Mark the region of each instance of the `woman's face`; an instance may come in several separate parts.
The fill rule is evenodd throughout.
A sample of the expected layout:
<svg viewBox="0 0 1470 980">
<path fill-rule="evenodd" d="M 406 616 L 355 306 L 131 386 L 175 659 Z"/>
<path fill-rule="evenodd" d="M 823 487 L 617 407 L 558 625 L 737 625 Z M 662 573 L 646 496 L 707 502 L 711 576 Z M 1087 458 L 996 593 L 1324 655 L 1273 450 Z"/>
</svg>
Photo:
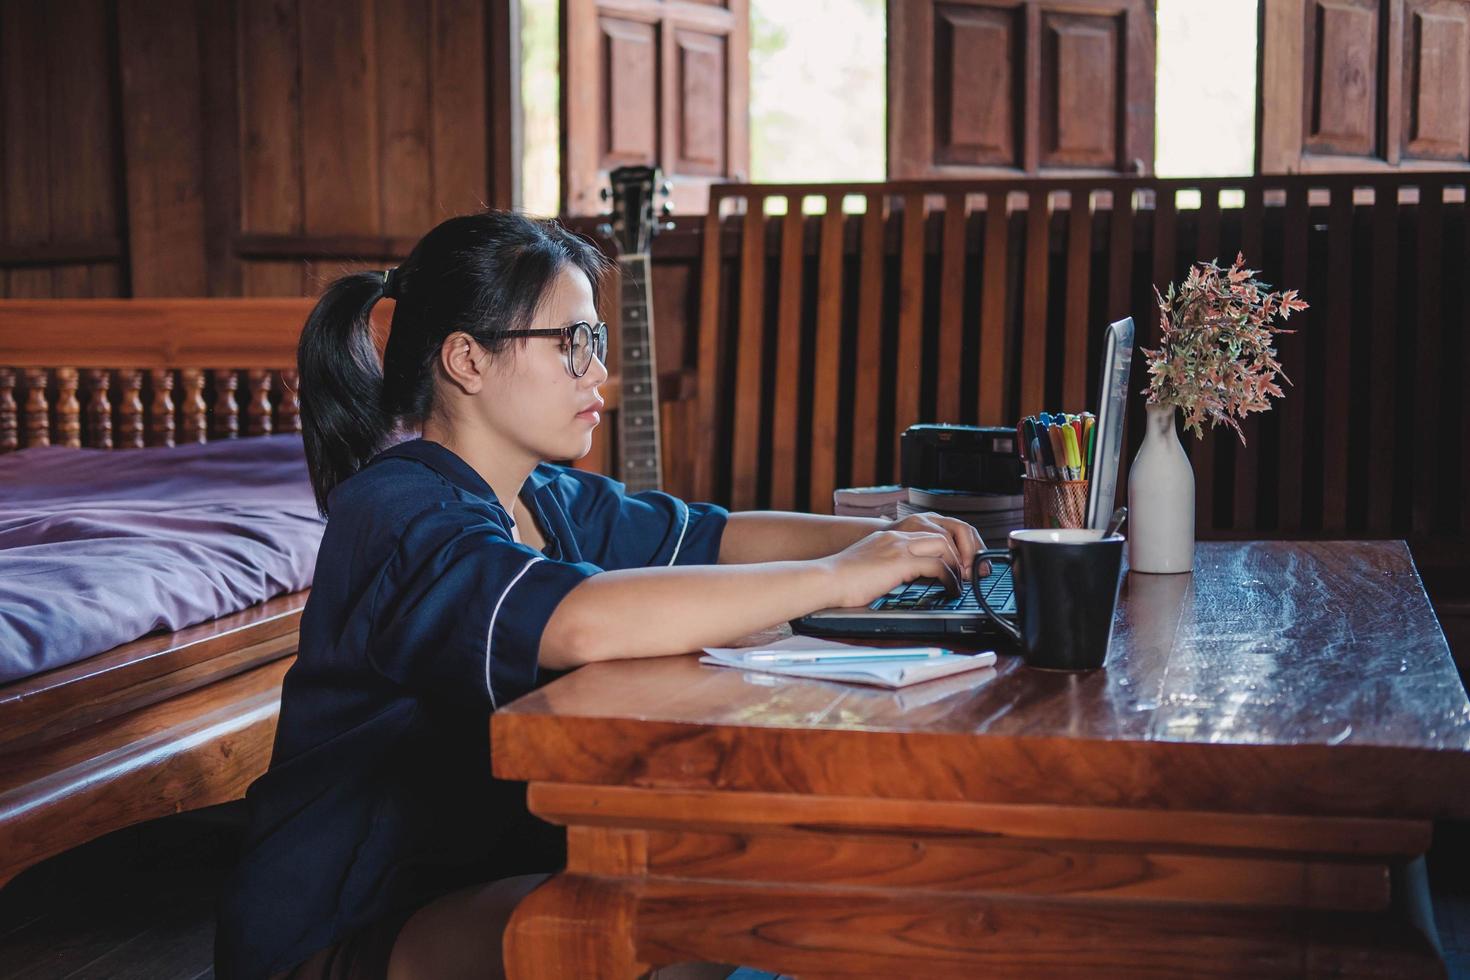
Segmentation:
<svg viewBox="0 0 1470 980">
<path fill-rule="evenodd" d="M 504 437 L 516 443 L 539 460 L 579 459 L 590 451 L 593 431 L 601 420 L 602 399 L 597 390 L 608 377 L 606 366 L 595 355 L 582 378 L 571 375 L 565 345 L 555 337 L 532 337 L 517 341 L 491 365 L 492 383 L 480 394 L 488 422 Z M 589 279 L 580 269 L 568 264 L 552 284 L 527 329 L 561 328 L 582 321 L 593 325 L 599 320 Z"/>
</svg>

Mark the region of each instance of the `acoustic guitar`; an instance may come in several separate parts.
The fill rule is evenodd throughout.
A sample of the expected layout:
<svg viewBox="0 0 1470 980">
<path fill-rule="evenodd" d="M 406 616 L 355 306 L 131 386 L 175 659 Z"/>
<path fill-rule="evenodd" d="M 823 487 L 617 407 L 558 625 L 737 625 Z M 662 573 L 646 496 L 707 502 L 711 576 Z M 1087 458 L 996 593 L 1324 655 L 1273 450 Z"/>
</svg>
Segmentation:
<svg viewBox="0 0 1470 980">
<path fill-rule="evenodd" d="M 612 202 L 610 222 L 603 228 L 615 244 L 621 276 L 620 307 L 620 366 L 621 386 L 616 433 L 616 471 L 630 493 L 662 487 L 660 414 L 652 310 L 650 243 L 663 227 L 672 207 L 666 200 L 655 215 L 654 197 L 668 197 L 672 188 L 654 166 L 627 166 L 612 170 L 602 196 Z"/>
</svg>

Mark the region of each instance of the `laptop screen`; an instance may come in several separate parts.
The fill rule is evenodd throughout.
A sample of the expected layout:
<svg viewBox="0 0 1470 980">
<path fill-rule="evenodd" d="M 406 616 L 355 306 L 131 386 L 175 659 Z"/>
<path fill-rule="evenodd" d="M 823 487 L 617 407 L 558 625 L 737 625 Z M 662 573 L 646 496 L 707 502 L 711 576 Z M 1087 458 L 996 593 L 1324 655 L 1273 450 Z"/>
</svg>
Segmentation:
<svg viewBox="0 0 1470 980">
<path fill-rule="evenodd" d="M 1101 366 L 1099 392 L 1099 408 L 1085 523 L 1087 527 L 1100 530 L 1104 529 L 1111 514 L 1116 497 L 1118 468 L 1123 441 L 1127 399 L 1134 342 L 1134 323 L 1131 316 L 1109 324 Z"/>
</svg>

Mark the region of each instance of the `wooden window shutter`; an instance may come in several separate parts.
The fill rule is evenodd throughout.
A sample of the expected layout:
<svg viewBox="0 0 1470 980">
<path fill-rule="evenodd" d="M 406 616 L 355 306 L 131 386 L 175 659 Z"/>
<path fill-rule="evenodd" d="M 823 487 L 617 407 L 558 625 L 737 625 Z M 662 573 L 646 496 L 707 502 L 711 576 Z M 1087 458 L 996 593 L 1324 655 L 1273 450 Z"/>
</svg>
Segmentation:
<svg viewBox="0 0 1470 980">
<path fill-rule="evenodd" d="M 748 174 L 749 24 L 747 0 L 562 0 L 562 196 L 566 214 L 595 215 L 606 210 L 598 195 L 611 168 L 628 164 L 656 164 L 673 182 L 676 211 L 705 211 L 709 183 L 744 178 Z"/>
<path fill-rule="evenodd" d="M 1148 174 L 1153 170 L 1155 13 L 1151 0 L 892 0 L 888 4 L 888 169 L 891 179 L 987 175 Z"/>
<path fill-rule="evenodd" d="M 1261 60 L 1257 118 L 1257 172 L 1264 173 L 1366 171 L 1404 168 L 1451 168 L 1470 165 L 1470 0 L 1262 0 L 1260 10 Z"/>
</svg>

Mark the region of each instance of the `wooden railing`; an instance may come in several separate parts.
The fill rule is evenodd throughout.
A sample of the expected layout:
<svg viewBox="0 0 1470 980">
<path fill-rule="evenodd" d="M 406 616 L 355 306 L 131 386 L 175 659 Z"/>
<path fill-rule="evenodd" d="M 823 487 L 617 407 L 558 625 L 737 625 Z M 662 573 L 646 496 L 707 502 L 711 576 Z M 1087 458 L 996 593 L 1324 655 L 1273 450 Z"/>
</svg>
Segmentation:
<svg viewBox="0 0 1470 980">
<path fill-rule="evenodd" d="M 42 445 L 122 449 L 301 431 L 296 349 L 303 324 L 317 300 L 311 298 L 140 299 L 22 300 L 0 299 L 0 453 Z M 381 349 L 390 328 L 392 304 L 380 304 L 373 312 L 375 338 Z M 621 386 L 615 376 L 602 388 L 609 410 L 617 410 Z M 663 380 L 675 400 L 681 397 L 680 373 Z"/>
<path fill-rule="evenodd" d="M 295 367 L 296 339 L 313 301 L 306 299 L 0 300 L 0 452 L 45 445 L 124 449 L 300 431 L 300 408 Z"/>
<path fill-rule="evenodd" d="M 898 434 L 918 420 L 1008 425 L 1027 412 L 1095 407 L 1100 331 L 1110 319 L 1134 315 L 1142 346 L 1154 346 L 1159 332 L 1151 286 L 1179 279 L 1195 259 L 1244 255 L 1269 283 L 1299 289 L 1312 306 L 1280 340 L 1280 358 L 1293 384 L 1274 410 L 1247 423 L 1245 446 L 1225 431 L 1186 441 L 1195 465 L 1200 536 L 1256 535 L 1430 536 L 1470 533 L 1470 405 L 1461 392 L 1470 361 L 1465 174 L 1400 173 L 1195 180 L 1132 179 L 898 182 L 882 184 L 718 185 L 713 188 L 700 276 L 698 455 L 694 495 L 742 507 L 795 507 L 830 513 L 832 488 L 896 480 Z M 1141 398 L 1134 397 L 1127 458 L 1141 437 Z M 1147 384 L 1141 359 L 1134 362 L 1133 392 Z M 774 200 L 785 216 L 765 213 Z"/>
</svg>

